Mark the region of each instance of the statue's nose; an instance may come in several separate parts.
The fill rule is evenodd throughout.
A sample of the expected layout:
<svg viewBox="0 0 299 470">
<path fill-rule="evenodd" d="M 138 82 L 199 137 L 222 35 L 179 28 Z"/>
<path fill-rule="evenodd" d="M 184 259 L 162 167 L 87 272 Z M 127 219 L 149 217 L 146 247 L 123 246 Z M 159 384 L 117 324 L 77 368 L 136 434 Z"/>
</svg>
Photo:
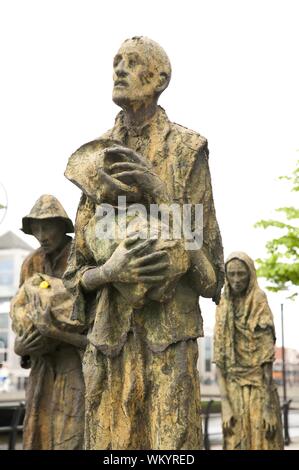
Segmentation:
<svg viewBox="0 0 299 470">
<path fill-rule="evenodd" d="M 123 78 L 127 76 L 128 74 L 127 70 L 126 72 L 125 61 L 123 60 L 121 60 L 118 64 L 115 69 L 115 72 L 118 78 Z"/>
</svg>

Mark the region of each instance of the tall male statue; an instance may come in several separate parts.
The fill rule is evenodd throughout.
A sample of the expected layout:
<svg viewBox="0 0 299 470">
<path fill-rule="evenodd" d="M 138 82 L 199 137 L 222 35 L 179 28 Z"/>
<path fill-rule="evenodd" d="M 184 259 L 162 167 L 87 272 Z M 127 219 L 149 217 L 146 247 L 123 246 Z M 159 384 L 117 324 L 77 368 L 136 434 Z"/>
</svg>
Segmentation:
<svg viewBox="0 0 299 470">
<path fill-rule="evenodd" d="M 114 127 L 100 138 L 84 145 L 70 157 L 65 176 L 83 191 L 77 214 L 75 229 L 75 240 L 64 282 L 75 298 L 73 319 L 85 320 L 89 326 L 88 345 L 82 362 L 86 387 L 86 412 L 85 445 L 87 449 L 198 449 L 202 447 L 199 380 L 197 368 L 197 338 L 203 335 L 202 320 L 198 302 L 199 295 L 209 297 L 218 302 L 223 280 L 223 254 L 220 234 L 215 214 L 208 160 L 207 140 L 196 133 L 169 121 L 165 112 L 157 103 L 160 95 L 169 85 L 171 74 L 171 65 L 165 51 L 155 42 L 145 37 L 133 37 L 122 44 L 114 59 L 114 76 L 113 101 L 123 109 L 117 116 Z M 141 203 L 148 209 L 151 204 L 203 205 L 203 247 L 191 250 L 185 249 L 180 240 L 157 240 L 150 238 L 144 240 L 137 234 L 153 221 L 150 216 L 136 220 L 131 213 L 131 231 L 125 239 L 101 240 L 103 215 L 100 210 L 106 202 L 116 209 L 116 223 L 121 212 L 117 196 L 125 196 L 127 202 Z"/>
<path fill-rule="evenodd" d="M 68 320 L 72 310 L 72 300 L 63 285 L 61 279 L 66 267 L 72 240 L 66 233 L 73 232 L 73 225 L 59 201 L 52 195 L 43 195 L 36 202 L 29 215 L 23 218 L 22 231 L 34 236 L 41 246 L 26 258 L 21 268 L 20 289 L 12 301 L 11 308 L 12 325 L 16 334 L 15 347 L 16 353 L 22 356 L 23 365 L 31 368 L 26 395 L 26 409 L 23 436 L 23 448 L 27 450 L 67 450 L 83 448 L 84 413 L 84 385 L 80 352 L 85 348 L 86 338 L 77 332 L 78 326 Z"/>
<path fill-rule="evenodd" d="M 214 359 L 217 369 L 218 381 L 222 399 L 222 417 L 224 437 L 224 449 L 233 450 L 268 450 L 283 449 L 283 441 L 279 400 L 276 388 L 272 378 L 272 365 L 275 358 L 275 332 L 272 314 L 265 294 L 258 286 L 256 273 L 253 261 L 245 253 L 235 252 L 230 255 L 225 263 L 226 277 L 224 293 L 217 309 L 214 342 Z"/>
</svg>

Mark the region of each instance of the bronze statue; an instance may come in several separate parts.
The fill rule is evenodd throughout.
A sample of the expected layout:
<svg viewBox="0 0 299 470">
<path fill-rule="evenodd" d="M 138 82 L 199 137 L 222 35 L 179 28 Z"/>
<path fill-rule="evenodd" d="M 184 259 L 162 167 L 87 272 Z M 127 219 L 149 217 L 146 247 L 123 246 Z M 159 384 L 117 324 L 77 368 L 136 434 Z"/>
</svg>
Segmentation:
<svg viewBox="0 0 299 470">
<path fill-rule="evenodd" d="M 218 381 L 222 400 L 222 418 L 224 438 L 224 449 L 233 450 L 268 450 L 283 449 L 282 429 L 279 400 L 276 388 L 272 378 L 272 365 L 275 358 L 275 332 L 272 314 L 265 293 L 259 288 L 254 263 L 249 256 L 241 252 L 234 252 L 225 260 L 226 278 L 224 292 L 216 313 L 216 321 L 214 341 L 214 360 L 216 364 Z"/>
<path fill-rule="evenodd" d="M 214 209 L 206 139 L 195 132 L 170 122 L 164 110 L 157 104 L 159 96 L 168 86 L 171 75 L 171 64 L 165 52 L 156 42 L 144 37 L 135 37 L 123 43 L 114 59 L 114 78 L 113 101 L 123 109 L 117 116 L 114 127 L 100 138 L 84 145 L 71 156 L 64 175 L 83 191 L 77 214 L 74 245 L 63 282 L 74 297 L 73 321 L 85 322 L 88 326 L 88 344 L 82 361 L 86 389 L 85 449 L 198 449 L 202 447 L 199 380 L 197 368 L 197 338 L 203 335 L 202 321 L 198 303 L 198 296 L 212 297 L 218 303 L 224 276 L 222 244 Z M 110 225 L 118 222 L 121 210 L 118 196 L 126 197 L 126 203 L 139 203 L 147 209 L 153 204 L 203 205 L 203 247 L 191 250 L 184 249 L 184 241 L 141 237 L 141 233 L 152 223 L 151 216 L 137 219 L 132 215 L 126 238 L 104 240 L 98 235 L 103 221 L 102 206 L 107 202 L 117 211 Z"/>
<path fill-rule="evenodd" d="M 82 328 L 78 322 L 70 322 L 69 317 L 72 310 L 72 300 L 62 283 L 61 278 L 65 270 L 73 239 L 66 234 L 74 231 L 72 223 L 59 201 L 53 196 L 43 195 L 36 202 L 29 215 L 23 218 L 22 229 L 24 233 L 33 235 L 39 242 L 41 246 L 26 258 L 21 269 L 20 288 L 11 305 L 11 313 L 13 328 L 16 334 L 15 352 L 22 356 L 23 366 L 31 368 L 26 396 L 26 412 L 24 421 L 23 442 L 23 449 L 50 450 L 82 449 L 84 434 L 84 384 L 80 354 L 86 346 L 86 337 L 78 334 Z"/>
</svg>

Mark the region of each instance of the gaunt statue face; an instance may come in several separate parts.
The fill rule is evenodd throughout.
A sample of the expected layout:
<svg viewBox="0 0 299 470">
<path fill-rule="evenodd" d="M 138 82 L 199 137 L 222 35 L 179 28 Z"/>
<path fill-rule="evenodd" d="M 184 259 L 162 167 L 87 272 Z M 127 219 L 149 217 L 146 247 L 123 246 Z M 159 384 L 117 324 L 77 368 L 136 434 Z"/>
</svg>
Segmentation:
<svg viewBox="0 0 299 470">
<path fill-rule="evenodd" d="M 50 254 L 56 251 L 62 245 L 64 240 L 66 236 L 65 234 L 66 230 L 65 223 L 63 220 L 52 218 L 46 219 L 37 219 L 31 221 L 31 228 L 33 236 L 37 239 L 46 254 Z"/>
<path fill-rule="evenodd" d="M 248 269 L 246 265 L 243 261 L 237 259 L 233 259 L 229 261 L 226 267 L 226 276 L 233 295 L 240 296 L 244 295 L 247 289 L 249 283 L 250 275 Z"/>
<path fill-rule="evenodd" d="M 157 100 L 160 95 L 168 85 L 171 73 L 170 63 L 166 54 L 158 44 L 147 38 L 133 38 L 124 42 L 120 48 L 114 59 L 113 66 L 113 79 L 114 83 L 113 94 L 113 101 L 120 106 L 131 105 L 134 103 L 151 101 Z"/>
</svg>

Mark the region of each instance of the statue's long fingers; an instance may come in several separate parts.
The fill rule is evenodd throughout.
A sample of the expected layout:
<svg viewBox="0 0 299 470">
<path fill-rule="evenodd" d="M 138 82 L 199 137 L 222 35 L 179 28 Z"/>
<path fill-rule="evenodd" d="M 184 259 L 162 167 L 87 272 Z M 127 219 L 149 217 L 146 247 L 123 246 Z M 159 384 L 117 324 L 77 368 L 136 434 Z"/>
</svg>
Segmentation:
<svg viewBox="0 0 299 470">
<path fill-rule="evenodd" d="M 138 179 L 140 176 L 142 172 L 143 171 L 137 170 L 132 170 L 130 171 L 121 171 L 123 172 L 113 174 L 113 176 L 114 178 L 119 180 L 122 182 L 126 183 L 130 183 L 131 180 L 134 179 L 134 181 L 138 181 Z"/>
<path fill-rule="evenodd" d="M 161 276 L 163 275 L 157 276 L 148 276 L 142 275 L 144 276 L 138 276 L 138 280 L 139 282 L 150 283 L 158 283 L 164 281 L 166 278 L 166 276 Z"/>
<path fill-rule="evenodd" d="M 156 240 L 154 239 L 147 239 L 141 243 L 138 244 L 129 250 L 129 253 L 135 255 L 142 252 L 146 249 L 150 247 Z"/>
<path fill-rule="evenodd" d="M 40 350 L 41 345 L 42 347 L 42 342 L 40 342 L 36 344 L 29 348 L 30 352 L 33 353 Z"/>
<path fill-rule="evenodd" d="M 36 310 L 38 310 L 40 308 L 41 304 L 40 296 L 37 294 L 33 294 L 33 303 Z"/>
<path fill-rule="evenodd" d="M 138 234 L 131 234 L 126 240 L 125 238 L 124 245 L 127 249 L 128 248 L 135 244 L 140 238 Z"/>
<path fill-rule="evenodd" d="M 45 320 L 49 322 L 52 322 L 51 307 L 48 305 L 45 310 L 44 313 Z"/>
<path fill-rule="evenodd" d="M 122 153 L 126 153 L 127 149 L 129 151 L 131 150 L 127 148 L 127 147 L 119 145 L 115 145 L 109 148 L 105 149 L 105 153 L 107 154 Z"/>
<path fill-rule="evenodd" d="M 165 269 L 169 267 L 169 263 L 167 262 L 160 262 L 162 263 L 157 263 L 149 265 L 142 267 L 137 268 L 136 271 L 138 275 L 139 275 L 158 272 Z"/>
<path fill-rule="evenodd" d="M 35 338 L 29 343 L 28 344 L 28 348 L 32 349 L 33 348 L 36 346 L 40 345 L 40 344 L 42 340 L 42 338 L 40 334 L 39 335 L 39 336 Z"/>
<path fill-rule="evenodd" d="M 137 163 L 127 162 L 118 162 L 116 163 L 115 163 L 110 166 L 110 170 L 113 172 L 115 170 L 122 171 L 129 170 L 141 170 L 141 171 L 145 169 L 144 166 L 141 165 Z"/>
<path fill-rule="evenodd" d="M 112 189 L 118 190 L 119 189 L 118 186 L 113 177 L 112 177 L 102 170 L 98 170 L 98 173 L 101 179 L 101 183 L 103 184 L 107 184 Z"/>
<path fill-rule="evenodd" d="M 34 331 L 29 334 L 24 340 L 24 344 L 27 346 L 29 344 L 36 338 L 39 336 L 39 332 L 34 327 Z"/>
<path fill-rule="evenodd" d="M 117 153 L 130 160 L 135 163 L 140 164 L 144 167 L 148 168 L 152 167 L 149 161 L 141 155 L 129 148 L 125 147 L 112 147 L 108 153 Z"/>
<path fill-rule="evenodd" d="M 140 257 L 133 262 L 132 265 L 136 266 L 142 266 L 150 263 L 154 261 L 157 261 L 167 256 L 167 252 L 165 250 L 162 250 Z"/>
<path fill-rule="evenodd" d="M 22 337 L 24 341 L 29 335 L 35 331 L 36 331 L 36 330 L 33 324 L 31 324 L 25 331 L 22 336 Z"/>
<path fill-rule="evenodd" d="M 223 433 L 227 435 L 229 430 L 228 425 L 225 421 L 223 424 Z"/>
<path fill-rule="evenodd" d="M 109 154 L 121 154 L 127 157 L 128 157 L 136 163 L 139 163 L 141 160 L 139 155 L 134 151 L 133 150 L 126 147 L 119 146 L 115 146 L 108 149 L 107 148 L 105 152 Z"/>
</svg>

